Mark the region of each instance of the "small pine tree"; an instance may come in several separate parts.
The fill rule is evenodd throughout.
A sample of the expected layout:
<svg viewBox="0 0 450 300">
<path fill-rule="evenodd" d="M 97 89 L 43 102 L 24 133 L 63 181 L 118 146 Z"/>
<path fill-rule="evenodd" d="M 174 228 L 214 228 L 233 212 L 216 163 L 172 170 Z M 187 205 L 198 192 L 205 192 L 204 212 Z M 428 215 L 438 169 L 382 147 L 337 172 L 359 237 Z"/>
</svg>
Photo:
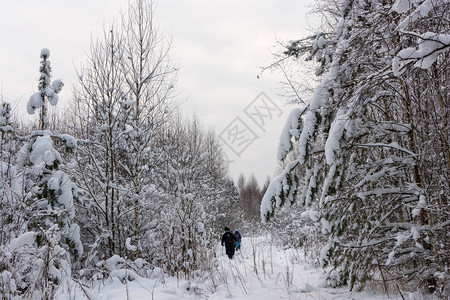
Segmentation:
<svg viewBox="0 0 450 300">
<path fill-rule="evenodd" d="M 4 102 L 3 101 L 0 111 L 0 132 L 2 132 L 2 138 L 4 133 L 10 132 L 12 131 L 12 127 L 10 122 L 11 112 L 11 107 L 10 103 Z"/>
<path fill-rule="evenodd" d="M 51 65 L 49 60 L 50 52 L 48 49 L 45 48 L 41 50 L 41 61 L 39 82 L 38 87 L 39 91 L 31 96 L 27 104 L 27 110 L 29 114 L 34 114 L 36 109 L 40 108 L 40 119 L 39 126 L 40 130 L 44 130 L 48 128 L 47 101 L 52 105 L 56 106 L 59 98 L 57 94 L 60 92 L 63 86 L 63 82 L 60 80 L 55 80 L 50 85 L 51 71 Z"/>
<path fill-rule="evenodd" d="M 82 255 L 83 249 L 80 241 L 79 228 L 73 221 L 75 215 L 74 200 L 77 195 L 76 187 L 60 168 L 62 161 L 61 156 L 54 146 L 54 140 L 65 141 L 67 146 L 75 147 L 74 139 L 66 135 L 56 136 L 45 130 L 33 132 L 18 153 L 15 166 L 11 166 L 6 172 L 2 169 L 2 190 L 9 193 L 2 193 L 2 202 L 15 203 L 21 218 L 13 218 L 9 221 L 16 223 L 14 229 L 4 241 L 5 247 L 0 247 L 0 256 L 2 263 L 6 270 L 2 274 L 3 278 L 10 278 L 13 283 L 0 288 L 4 296 L 11 295 L 20 295 L 27 298 L 40 299 L 52 299 L 59 289 L 66 284 L 70 284 L 71 274 L 70 265 L 71 257 L 76 260 Z M 41 74 L 39 86 L 40 92 L 33 95 L 28 103 L 28 108 L 34 109 L 41 107 L 40 128 L 45 129 L 48 124 L 44 101 L 48 100 L 51 104 L 56 105 L 58 93 L 63 85 L 59 79 L 49 86 L 51 74 L 48 49 L 42 49 L 41 54 Z"/>
</svg>

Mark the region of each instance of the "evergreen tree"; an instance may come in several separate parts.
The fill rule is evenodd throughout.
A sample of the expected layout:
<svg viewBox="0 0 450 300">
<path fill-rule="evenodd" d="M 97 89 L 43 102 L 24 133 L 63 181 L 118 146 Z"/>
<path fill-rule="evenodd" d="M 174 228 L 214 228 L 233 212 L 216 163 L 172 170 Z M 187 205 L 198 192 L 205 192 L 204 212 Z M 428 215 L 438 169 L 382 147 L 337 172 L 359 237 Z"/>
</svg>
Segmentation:
<svg viewBox="0 0 450 300">
<path fill-rule="evenodd" d="M 279 177 L 271 183 L 261 206 L 261 215 L 264 220 L 270 219 L 275 209 L 287 201 L 298 201 L 308 208 L 312 220 L 320 225 L 328 240 L 321 252 L 321 261 L 324 266 L 331 266 L 330 281 L 337 285 L 347 283 L 353 288 L 360 287 L 368 279 L 380 280 L 388 291 L 390 282 L 404 277 L 406 289 L 415 289 L 418 285 L 428 292 L 446 293 L 449 240 L 444 234 L 448 229 L 448 201 L 441 196 L 449 194 L 448 127 L 448 84 L 448 33 L 449 1 L 425 1 L 421 3 L 399 0 L 389 4 L 384 1 L 361 1 L 344 1 L 338 6 L 323 3 L 331 31 L 314 34 L 311 38 L 294 41 L 286 47 L 285 55 L 295 58 L 316 59 L 320 63 L 316 73 L 324 75 L 309 104 L 293 111 L 289 119 L 280 144 L 279 158 L 283 160 L 292 148 L 294 139 L 298 142 L 299 159 L 291 163 Z M 305 187 L 298 186 L 294 170 L 300 167 L 306 170 Z"/>
<path fill-rule="evenodd" d="M 2 106 L 0 110 L 0 130 L 2 133 L 2 142 L 4 139 L 5 134 L 12 131 L 13 130 L 10 119 L 11 117 L 11 107 L 10 103 L 6 102 L 1 102 Z"/>
<path fill-rule="evenodd" d="M 27 110 L 29 114 L 34 114 L 36 109 L 40 108 L 39 125 L 40 130 L 44 130 L 48 128 L 49 123 L 47 109 L 47 102 L 54 106 L 57 105 L 59 97 L 57 95 L 61 90 L 63 86 L 63 82 L 60 80 L 55 80 L 50 85 L 51 71 L 51 65 L 49 59 L 50 53 L 48 49 L 45 48 L 41 50 L 41 61 L 39 82 L 38 87 L 39 91 L 31 96 L 27 104 Z"/>
<path fill-rule="evenodd" d="M 2 228 L 2 245 L 0 253 L 3 265 L 3 275 L 11 281 L 10 286 L 2 285 L 2 292 L 4 297 L 15 295 L 36 299 L 50 299 L 54 297 L 58 289 L 68 293 L 64 288 L 71 284 L 71 260 L 76 261 L 83 253 L 79 232 L 79 227 L 73 221 L 75 215 L 74 200 L 77 194 L 76 187 L 60 168 L 62 161 L 59 153 L 54 146 L 54 139 L 72 149 L 76 146 L 74 139 L 67 135 L 54 135 L 48 131 L 44 130 L 33 132 L 17 154 L 14 165 L 2 162 L 1 181 L 2 224 L 8 223 L 9 229 Z M 32 108 L 43 107 L 41 102 L 36 106 L 38 96 L 55 102 L 55 96 L 62 86 L 62 82 L 58 80 L 50 88 L 49 84 L 51 75 L 49 58 L 50 52 L 44 48 L 41 52 L 42 63 L 39 87 L 40 92 L 31 97 L 28 106 Z M 39 124 L 48 125 L 46 113 L 43 108 Z"/>
</svg>

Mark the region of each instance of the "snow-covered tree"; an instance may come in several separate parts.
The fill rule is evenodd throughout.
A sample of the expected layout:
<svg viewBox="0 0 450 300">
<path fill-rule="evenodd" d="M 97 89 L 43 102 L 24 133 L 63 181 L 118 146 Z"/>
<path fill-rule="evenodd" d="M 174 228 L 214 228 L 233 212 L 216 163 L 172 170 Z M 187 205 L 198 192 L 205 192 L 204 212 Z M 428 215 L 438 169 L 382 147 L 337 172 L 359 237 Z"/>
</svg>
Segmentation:
<svg viewBox="0 0 450 300">
<path fill-rule="evenodd" d="M 155 154 L 150 151 L 155 138 L 155 134 L 171 116 L 175 103 L 172 99 L 172 93 L 175 82 L 177 70 L 170 60 L 169 53 L 171 46 L 171 40 L 160 34 L 154 20 L 154 5 L 152 1 L 138 0 L 129 6 L 128 15 L 122 16 L 122 28 L 124 35 L 124 58 L 120 63 L 121 70 L 124 74 L 130 107 L 130 117 L 126 122 L 127 130 L 125 137 L 126 148 L 122 151 L 133 154 L 128 156 L 128 160 L 124 165 L 125 177 L 134 179 L 127 188 L 131 190 L 130 199 L 134 208 L 134 228 L 133 239 L 140 240 L 146 232 L 141 230 L 143 221 L 147 218 L 144 208 L 148 206 L 148 198 L 141 195 L 148 194 L 148 187 L 153 181 L 150 168 L 146 164 L 155 158 L 150 157 Z"/>
<path fill-rule="evenodd" d="M 2 106 L 0 110 L 0 130 L 2 133 L 2 140 L 3 140 L 4 133 L 5 134 L 12 131 L 13 130 L 10 119 L 11 117 L 11 104 L 7 102 L 2 102 L 1 104 Z"/>
<path fill-rule="evenodd" d="M 51 83 L 51 65 L 49 59 L 50 53 L 48 49 L 45 48 L 41 50 L 41 65 L 39 69 L 40 73 L 39 82 L 38 87 L 39 91 L 31 96 L 28 101 L 27 106 L 27 110 L 29 114 L 34 114 L 36 109 L 40 109 L 39 124 L 40 131 L 47 129 L 49 123 L 47 109 L 47 101 L 53 106 L 57 105 L 59 97 L 57 95 L 61 90 L 63 86 L 63 82 L 60 80 L 56 80 Z"/>
<path fill-rule="evenodd" d="M 95 250 L 103 260 L 115 254 L 120 254 L 125 245 L 118 219 L 122 217 L 120 213 L 126 192 L 125 187 L 121 186 L 120 167 L 121 162 L 119 151 L 121 143 L 123 143 L 128 115 L 127 103 L 128 99 L 123 75 L 120 70 L 119 63 L 123 56 L 120 42 L 121 36 L 114 26 L 110 31 L 105 32 L 105 41 L 99 41 L 92 46 L 90 58 L 86 66 L 79 71 L 80 87 L 75 93 L 77 104 L 75 112 L 77 116 L 77 125 L 74 134 L 85 141 L 79 149 L 79 154 L 74 175 L 82 192 L 83 204 L 79 217 L 83 224 L 85 242 L 98 245 L 98 249 Z"/>
<path fill-rule="evenodd" d="M 76 187 L 69 178 L 60 168 L 62 162 L 60 153 L 55 149 L 54 140 L 72 149 L 76 147 L 75 139 L 67 135 L 55 135 L 48 131 L 43 130 L 33 132 L 17 154 L 14 163 L 1 161 L 1 183 L 0 187 L 1 203 L 1 225 L 8 224 L 8 229 L 2 226 L 0 253 L 2 263 L 1 274 L 2 281 L 0 294 L 6 298 L 14 296 L 20 296 L 30 299 L 52 299 L 57 291 L 71 282 L 71 261 L 77 260 L 83 253 L 83 249 L 80 239 L 79 227 L 73 221 L 75 215 L 74 200 L 77 194 Z M 47 86 L 51 76 L 49 58 L 50 52 L 44 48 L 41 52 L 42 63 L 39 89 L 49 101 L 55 101 L 56 94 L 62 86 L 62 82 L 58 81 L 51 87 Z M 43 112 L 40 124 L 48 125 L 46 114 Z M 32 96 L 36 101 L 27 106 L 38 107 L 36 97 Z"/>
<path fill-rule="evenodd" d="M 235 222 L 234 205 L 238 203 L 237 195 L 232 193 L 233 184 L 227 177 L 227 171 L 224 167 L 224 159 L 222 150 L 215 135 L 211 132 L 206 134 L 195 117 L 191 122 L 179 116 L 168 124 L 160 139 L 159 146 L 163 150 L 161 163 L 155 171 L 157 189 L 164 193 L 165 201 L 160 203 L 161 216 L 156 227 L 150 236 L 156 241 L 152 247 L 150 260 L 168 272 L 174 275 L 180 273 L 186 277 L 190 278 L 195 270 L 207 268 L 210 259 L 214 254 L 212 250 L 219 240 L 219 233 L 228 222 Z"/>
<path fill-rule="evenodd" d="M 284 159 L 296 144 L 300 157 L 287 166 L 282 174 L 271 183 L 260 208 L 263 220 L 269 220 L 275 209 L 288 201 L 298 201 L 308 208 L 312 220 L 318 224 L 328 239 L 321 252 L 321 261 L 324 266 L 331 266 L 330 281 L 335 284 L 348 283 L 351 288 L 359 287 L 367 280 L 380 280 L 388 290 L 390 282 L 404 278 L 404 289 L 415 289 L 418 285 L 424 290 L 441 295 L 448 293 L 448 266 L 450 241 L 445 233 L 449 228 L 448 217 L 449 205 L 445 195 L 449 194 L 448 116 L 449 44 L 449 1 L 421 1 L 398 0 L 393 2 L 353 0 L 336 3 L 318 2 L 329 30 L 315 34 L 308 39 L 293 41 L 286 47 L 285 55 L 295 58 L 316 59 L 319 63 L 316 74 L 324 74 L 309 103 L 291 113 L 280 141 L 279 159 Z M 299 186 L 295 174 L 296 167 L 306 169 L 305 186 Z"/>
<path fill-rule="evenodd" d="M 7 102 L 2 102 L 0 110 L 0 156 L 1 158 L 0 163 L 3 163 L 2 169 L 4 169 L 3 174 L 11 167 L 14 162 L 14 155 L 17 151 L 17 139 L 14 138 L 14 130 L 13 125 L 11 119 L 11 104 Z M 2 176 L 2 180 L 4 179 Z"/>
<path fill-rule="evenodd" d="M 138 257 L 145 253 L 147 245 L 143 243 L 154 224 L 153 219 L 159 217 L 159 210 L 156 206 L 162 198 L 159 191 L 155 190 L 154 171 L 161 158 L 161 150 L 156 147 L 155 137 L 167 121 L 175 107 L 171 97 L 176 71 L 168 57 L 170 42 L 158 33 L 153 16 L 152 2 L 139 0 L 131 3 L 119 23 L 105 30 L 104 39 L 93 44 L 87 63 L 79 69 L 79 86 L 75 94 L 77 104 L 74 110 L 77 135 L 85 140 L 77 159 L 76 177 L 82 190 L 83 204 L 80 208 L 80 219 L 84 220 L 83 232 L 87 243 L 93 245 L 92 252 L 96 254 L 87 257 L 94 265 L 114 255 Z M 137 246 L 137 251 L 129 252 L 125 246 L 127 238 L 131 238 L 131 242 Z"/>
</svg>

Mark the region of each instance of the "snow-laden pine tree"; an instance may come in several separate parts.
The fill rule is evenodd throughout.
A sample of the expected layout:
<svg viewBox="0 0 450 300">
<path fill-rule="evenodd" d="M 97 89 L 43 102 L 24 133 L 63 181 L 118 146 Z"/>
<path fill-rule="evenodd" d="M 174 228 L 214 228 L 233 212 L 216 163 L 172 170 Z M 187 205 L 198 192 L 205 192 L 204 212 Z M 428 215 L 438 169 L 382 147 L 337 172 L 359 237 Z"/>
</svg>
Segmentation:
<svg viewBox="0 0 450 300">
<path fill-rule="evenodd" d="M 63 86 L 63 82 L 60 80 L 50 81 L 51 75 L 51 65 L 49 59 L 50 53 L 48 49 L 45 48 L 41 50 L 41 65 L 39 69 L 40 73 L 39 82 L 38 87 L 39 91 L 31 96 L 27 104 L 27 110 L 29 114 L 34 114 L 36 109 L 40 109 L 39 124 L 40 130 L 44 130 L 48 128 L 49 121 L 48 118 L 48 113 L 47 102 L 53 106 L 57 105 L 59 97 L 57 95 L 61 90 Z"/>
<path fill-rule="evenodd" d="M 13 131 L 13 129 L 11 123 L 11 104 L 7 102 L 3 102 L 1 103 L 0 116 L 0 130 L 2 134 L 2 140 L 4 140 L 4 136 L 5 134 Z"/>
<path fill-rule="evenodd" d="M 14 159 L 13 154 L 16 150 L 14 146 L 13 139 L 11 138 L 13 129 L 10 122 L 11 110 L 11 105 L 7 102 L 2 101 L 0 111 L 0 170 L 0 261 L 6 260 L 6 255 L 5 247 L 16 235 L 19 231 L 20 225 L 17 219 L 17 213 L 21 210 L 10 184 L 10 178 L 12 174 L 12 167 Z M 9 284 L 12 274 L 9 269 L 2 267 L 0 271 L 0 296 L 4 295 L 8 296 L 15 291 L 14 284 Z"/>
<path fill-rule="evenodd" d="M 53 135 L 50 131 L 40 130 L 32 133 L 17 154 L 14 164 L 7 165 L 3 160 L 1 171 L 2 178 L 1 187 L 2 204 L 2 224 L 4 224 L 5 209 L 14 209 L 15 213 L 8 215 L 9 230 L 2 229 L 2 242 L 0 250 L 2 265 L 2 296 L 6 298 L 14 296 L 30 299 L 52 299 L 58 291 L 68 294 L 67 286 L 72 284 L 71 278 L 71 262 L 77 260 L 83 253 L 78 225 L 73 222 L 75 214 L 74 199 L 77 194 L 76 187 L 69 178 L 60 168 L 62 162 L 60 154 L 55 148 L 54 140 L 72 149 L 76 146 L 74 139 L 67 135 Z M 62 86 L 62 81 L 58 80 L 50 84 L 51 72 L 49 57 L 50 53 L 48 49 L 42 49 L 41 54 L 41 74 L 38 87 L 40 91 L 31 97 L 28 106 L 30 113 L 34 113 L 35 108 L 41 107 L 42 111 L 39 119 L 40 127 L 49 125 L 45 107 L 45 101 L 56 102 L 57 98 L 56 93 L 60 91 Z"/>
<path fill-rule="evenodd" d="M 288 165 L 282 174 L 271 183 L 260 208 L 263 220 L 269 220 L 276 209 L 287 201 L 299 201 L 306 207 L 312 220 L 321 226 L 322 233 L 329 238 L 321 252 L 322 266 L 331 266 L 330 282 L 336 285 L 348 283 L 351 288 L 360 287 L 369 279 L 383 284 L 386 290 L 401 280 L 403 290 L 421 289 L 441 296 L 449 294 L 448 278 L 450 240 L 447 234 L 449 227 L 450 160 L 448 133 L 449 111 L 449 21 L 450 3 L 446 0 L 422 1 L 399 0 L 395 1 L 350 0 L 338 2 L 318 2 L 320 11 L 324 16 L 326 31 L 317 33 L 308 38 L 291 42 L 286 48 L 285 54 L 293 58 L 304 58 L 318 61 L 317 74 L 324 75 L 309 103 L 291 113 L 280 141 L 279 159 L 284 159 L 294 146 L 298 147 L 299 158 Z M 295 171 L 296 167 L 306 169 L 305 186 L 298 186 Z"/>
</svg>

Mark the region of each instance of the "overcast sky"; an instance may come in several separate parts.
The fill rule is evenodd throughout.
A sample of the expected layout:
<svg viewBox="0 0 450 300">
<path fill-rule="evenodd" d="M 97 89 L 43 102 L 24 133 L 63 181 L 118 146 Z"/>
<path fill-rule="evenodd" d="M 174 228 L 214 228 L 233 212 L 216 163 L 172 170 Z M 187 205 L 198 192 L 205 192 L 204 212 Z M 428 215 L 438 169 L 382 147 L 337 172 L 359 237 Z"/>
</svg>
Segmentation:
<svg viewBox="0 0 450 300">
<path fill-rule="evenodd" d="M 290 109 L 278 95 L 282 76 L 267 72 L 258 80 L 259 68 L 269 65 L 273 59 L 272 54 L 277 40 L 284 41 L 308 35 L 306 17 L 310 0 L 230 0 L 226 1 L 204 0 L 159 0 L 155 12 L 161 33 L 172 35 L 174 44 L 171 55 L 180 69 L 177 86 L 178 101 L 185 101 L 181 109 L 187 114 L 196 113 L 206 128 L 213 127 L 220 136 L 230 162 L 230 172 L 234 179 L 242 172 L 247 176 L 254 173 L 260 183 L 273 174 L 277 164 L 276 157 L 279 136 Z M 91 40 L 101 36 L 104 25 L 110 24 L 121 8 L 126 8 L 128 0 L 0 0 L 0 82 L 3 99 L 12 103 L 22 117 L 26 116 L 25 106 L 29 96 L 37 90 L 40 49 L 49 48 L 54 79 L 61 78 L 67 84 L 60 94 L 60 100 L 69 103 L 71 96 L 71 86 L 74 81 L 75 68 L 86 59 Z"/>
</svg>

